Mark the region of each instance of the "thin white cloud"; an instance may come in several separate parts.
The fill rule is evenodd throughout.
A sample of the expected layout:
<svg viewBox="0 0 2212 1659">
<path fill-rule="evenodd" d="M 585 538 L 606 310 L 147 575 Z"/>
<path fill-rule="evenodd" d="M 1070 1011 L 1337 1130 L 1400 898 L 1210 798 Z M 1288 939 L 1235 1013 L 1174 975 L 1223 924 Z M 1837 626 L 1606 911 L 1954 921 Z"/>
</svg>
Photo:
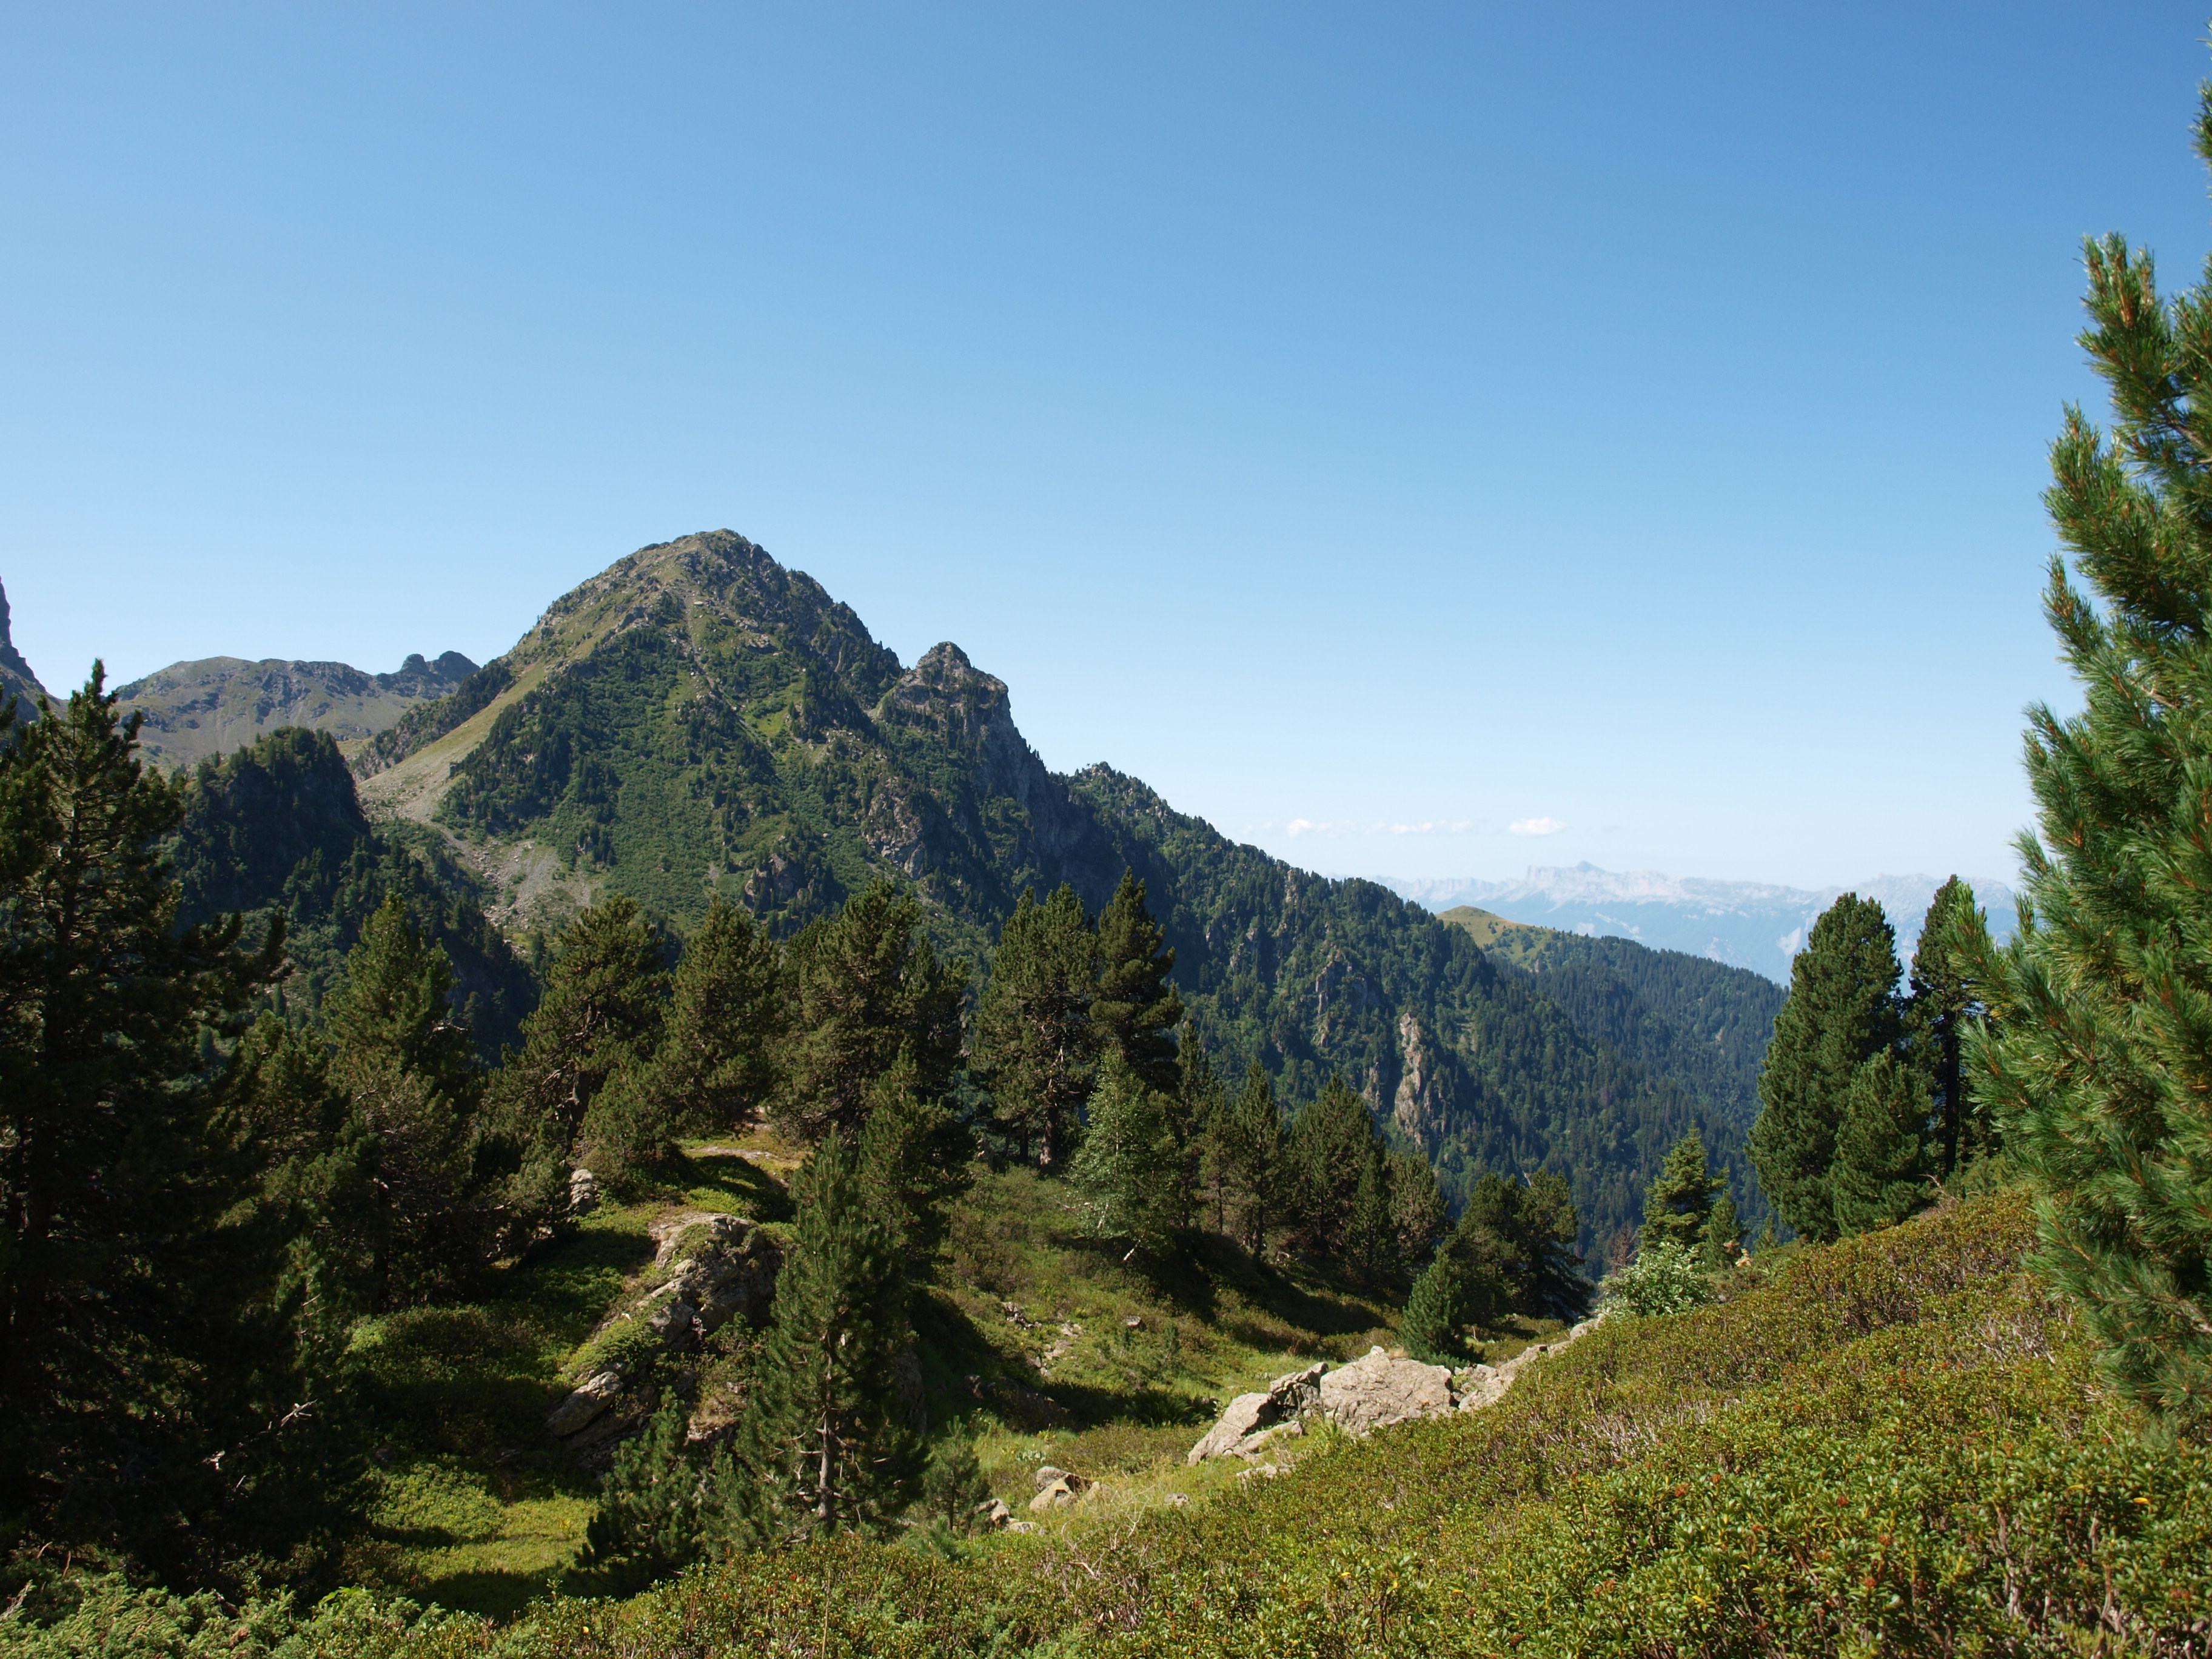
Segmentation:
<svg viewBox="0 0 2212 1659">
<path fill-rule="evenodd" d="M 1335 839 L 1351 836 L 1462 835 L 1482 829 L 1482 821 L 1473 819 L 1448 820 L 1437 819 L 1411 823 L 1392 822 L 1317 821 L 1297 817 L 1282 827 L 1289 838 L 1315 836 Z M 1247 833 L 1275 829 L 1274 821 L 1263 825 L 1247 825 Z"/>
<path fill-rule="evenodd" d="M 1547 816 L 1514 821 L 1509 826 L 1510 832 L 1516 835 L 1532 836 L 1547 836 L 1558 833 L 1569 827 L 1564 823 Z"/>
</svg>

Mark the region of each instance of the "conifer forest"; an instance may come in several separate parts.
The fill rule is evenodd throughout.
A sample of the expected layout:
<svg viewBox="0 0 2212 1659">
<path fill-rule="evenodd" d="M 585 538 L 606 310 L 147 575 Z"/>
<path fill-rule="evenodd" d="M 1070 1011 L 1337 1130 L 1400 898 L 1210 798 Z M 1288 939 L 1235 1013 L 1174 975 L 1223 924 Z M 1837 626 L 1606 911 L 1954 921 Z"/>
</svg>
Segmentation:
<svg viewBox="0 0 2212 1659">
<path fill-rule="evenodd" d="M 2018 915 L 2008 931 L 1957 876 L 1936 890 L 1910 950 L 1875 898 L 1844 892 L 1810 928 L 1784 986 L 1705 957 L 1419 906 L 1370 881 L 1319 877 L 1229 837 L 1111 767 L 1054 774 L 1012 724 L 1007 687 L 946 643 L 907 665 L 824 588 L 729 530 L 643 547 L 556 599 L 506 654 L 351 682 L 349 720 L 197 737 L 152 682 L 46 692 L 9 647 L 0 757 L 0 1655 L 33 1659 L 842 1656 L 2207 1654 L 2212 1644 L 2212 283 L 2161 291 L 2149 252 L 2115 235 L 2087 244 L 2085 347 L 2110 409 L 2068 410 L 2052 447 L 2044 611 L 2081 707 L 2029 709 Z M 2212 88 L 2196 131 L 2212 167 Z"/>
</svg>

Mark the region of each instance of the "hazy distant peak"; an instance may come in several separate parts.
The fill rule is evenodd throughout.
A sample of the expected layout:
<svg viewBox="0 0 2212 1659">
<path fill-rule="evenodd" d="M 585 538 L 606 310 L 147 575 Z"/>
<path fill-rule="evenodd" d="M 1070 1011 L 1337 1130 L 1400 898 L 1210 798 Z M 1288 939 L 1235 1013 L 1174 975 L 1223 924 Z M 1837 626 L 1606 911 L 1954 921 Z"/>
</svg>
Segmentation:
<svg viewBox="0 0 2212 1659">
<path fill-rule="evenodd" d="M 1385 886 L 1435 912 L 1469 904 L 1509 920 L 1596 936 L 1620 937 L 1742 966 L 1786 981 L 1790 963 L 1820 914 L 1847 890 L 1881 902 L 1896 934 L 1900 957 L 1910 958 L 1928 905 L 1943 878 L 1923 874 L 1886 874 L 1844 885 L 1810 890 L 1775 884 L 1674 877 L 1656 871 L 1607 872 L 1585 861 L 1571 866 L 1530 866 L 1520 878 L 1492 882 L 1471 878 L 1380 878 Z M 2008 934 L 2014 921 L 2013 891 L 2002 878 L 1967 877 L 1998 936 Z"/>
</svg>

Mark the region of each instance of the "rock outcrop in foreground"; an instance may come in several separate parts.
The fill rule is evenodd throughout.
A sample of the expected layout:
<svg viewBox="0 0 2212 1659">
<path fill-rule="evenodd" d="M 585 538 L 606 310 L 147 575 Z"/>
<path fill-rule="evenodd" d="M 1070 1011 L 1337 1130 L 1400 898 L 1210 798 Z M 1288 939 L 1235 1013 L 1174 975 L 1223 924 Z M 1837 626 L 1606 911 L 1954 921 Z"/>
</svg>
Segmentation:
<svg viewBox="0 0 2212 1659">
<path fill-rule="evenodd" d="M 1300 1434 L 1306 1421 L 1317 1419 L 1362 1437 L 1380 1427 L 1483 1407 L 1500 1398 L 1528 1364 L 1577 1340 L 1597 1322 L 1594 1318 L 1577 1325 L 1556 1342 L 1532 1346 L 1497 1368 L 1479 1364 L 1462 1372 L 1391 1355 L 1377 1346 L 1359 1359 L 1331 1370 L 1323 1363 L 1276 1378 L 1266 1391 L 1242 1395 L 1231 1401 L 1214 1426 L 1187 1455 L 1188 1465 L 1231 1455 L 1255 1459 L 1278 1436 Z"/>
</svg>

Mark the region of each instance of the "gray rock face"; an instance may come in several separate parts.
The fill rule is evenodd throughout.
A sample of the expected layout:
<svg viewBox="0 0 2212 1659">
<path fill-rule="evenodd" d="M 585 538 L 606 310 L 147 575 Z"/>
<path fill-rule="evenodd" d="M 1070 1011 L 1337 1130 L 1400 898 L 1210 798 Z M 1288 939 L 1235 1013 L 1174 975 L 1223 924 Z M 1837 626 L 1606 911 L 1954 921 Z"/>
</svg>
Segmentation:
<svg viewBox="0 0 2212 1659">
<path fill-rule="evenodd" d="M 578 1168 L 571 1171 L 569 1184 L 569 1211 L 571 1215 L 580 1217 L 588 1213 L 597 1207 L 600 1196 L 600 1185 L 594 1172 L 587 1169 Z"/>
<path fill-rule="evenodd" d="M 546 1419 L 546 1427 L 554 1436 L 565 1437 L 578 1433 L 602 1414 L 620 1393 L 623 1378 L 618 1370 L 609 1369 L 598 1373 L 580 1383 Z"/>
<path fill-rule="evenodd" d="M 678 1347 L 698 1335 L 711 1334 L 736 1316 L 757 1324 L 766 1316 L 781 1263 L 781 1251 L 752 1222 L 741 1217 L 709 1215 L 672 1233 L 661 1242 L 660 1255 L 668 1276 L 634 1311 Z"/>
<path fill-rule="evenodd" d="M 1295 1423 L 1321 1403 L 1326 1364 L 1318 1362 L 1304 1370 L 1275 1378 L 1266 1392 L 1243 1395 L 1232 1401 L 1212 1429 L 1187 1454 L 1187 1465 L 1194 1466 L 1208 1458 L 1250 1452 L 1257 1442 L 1276 1430 Z"/>
<path fill-rule="evenodd" d="M 1450 1412 L 1455 1404 L 1449 1369 L 1406 1359 L 1394 1359 L 1378 1346 L 1360 1359 L 1325 1375 L 1321 1380 L 1322 1410 L 1328 1419 L 1352 1433 L 1364 1435 L 1379 1427 Z"/>
</svg>

